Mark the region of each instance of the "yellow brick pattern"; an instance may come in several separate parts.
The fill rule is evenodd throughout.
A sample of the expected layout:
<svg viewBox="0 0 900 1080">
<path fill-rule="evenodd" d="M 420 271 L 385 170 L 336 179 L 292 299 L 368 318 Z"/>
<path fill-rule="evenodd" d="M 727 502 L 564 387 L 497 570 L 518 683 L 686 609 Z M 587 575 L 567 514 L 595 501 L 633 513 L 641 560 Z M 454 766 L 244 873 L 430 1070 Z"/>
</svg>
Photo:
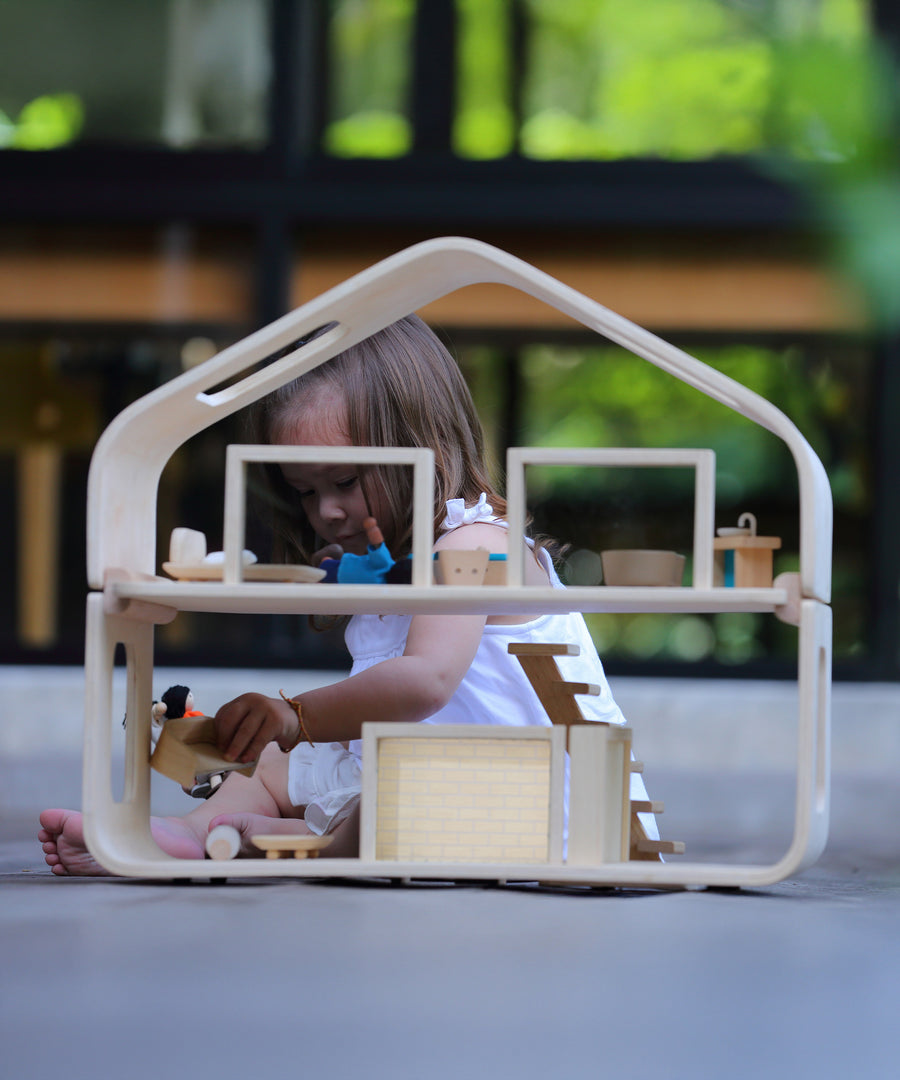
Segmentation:
<svg viewBox="0 0 900 1080">
<path fill-rule="evenodd" d="M 377 802 L 376 858 L 397 861 L 546 862 L 548 857 L 551 744 L 546 740 L 454 739 L 433 738 L 419 739 L 398 737 L 379 739 Z"/>
</svg>

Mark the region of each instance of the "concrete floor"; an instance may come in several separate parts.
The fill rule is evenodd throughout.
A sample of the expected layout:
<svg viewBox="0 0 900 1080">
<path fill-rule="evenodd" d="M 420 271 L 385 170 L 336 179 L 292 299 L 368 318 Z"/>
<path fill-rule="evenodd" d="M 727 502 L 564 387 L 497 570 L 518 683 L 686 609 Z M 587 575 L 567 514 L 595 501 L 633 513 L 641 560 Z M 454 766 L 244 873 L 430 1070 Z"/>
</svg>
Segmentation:
<svg viewBox="0 0 900 1080">
<path fill-rule="evenodd" d="M 130 1078 L 206 1075 L 260 1077 L 288 1068 L 303 1076 L 474 1077 L 620 1076 L 629 1080 L 722 1077 L 896 1077 L 900 1072 L 900 835 L 900 789 L 889 752 L 871 744 L 870 769 L 839 753 L 834 776 L 831 840 L 820 862 L 796 879 L 751 892 L 636 892 L 286 880 L 184 885 L 125 880 L 58 879 L 49 874 L 35 839 L 33 800 L 43 794 L 34 755 L 24 746 L 6 755 L 0 783 L 7 793 L 0 833 L 0 1053 L 5 1075 L 31 1078 L 123 1075 Z M 750 861 L 780 852 L 784 834 L 779 822 L 791 789 L 784 776 L 758 760 L 737 808 L 721 796 L 725 770 L 657 768 L 650 794 L 667 799 L 664 834 L 687 839 L 692 856 Z M 77 757 L 59 754 L 58 775 L 77 773 Z"/>
</svg>

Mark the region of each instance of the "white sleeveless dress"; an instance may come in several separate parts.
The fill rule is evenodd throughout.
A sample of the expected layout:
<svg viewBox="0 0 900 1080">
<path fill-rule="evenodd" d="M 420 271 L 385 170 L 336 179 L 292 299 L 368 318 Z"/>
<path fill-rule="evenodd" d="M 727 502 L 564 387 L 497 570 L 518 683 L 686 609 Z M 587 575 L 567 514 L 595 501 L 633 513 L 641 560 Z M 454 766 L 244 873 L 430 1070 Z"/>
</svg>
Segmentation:
<svg viewBox="0 0 900 1080">
<path fill-rule="evenodd" d="M 506 651 L 511 642 L 578 644 L 580 655 L 557 657 L 560 673 L 565 681 L 588 682 L 600 687 L 599 696 L 578 696 L 577 702 L 586 719 L 624 725 L 625 719 L 613 697 L 600 660 L 581 613 L 549 614 L 522 624 L 487 624 L 473 662 L 448 704 L 422 722 L 430 724 L 475 724 L 521 726 L 550 726 L 550 720 L 518 661 Z M 346 816 L 360 790 L 361 739 L 350 743 L 349 752 L 340 744 L 301 744 L 290 753 L 288 795 L 293 805 L 306 806 L 305 821 L 316 834 L 330 831 Z M 404 653 L 411 615 L 353 615 L 345 631 L 345 640 L 352 658 L 351 676 Z M 483 522 L 506 526 L 505 522 L 494 517 L 483 493 L 476 506 L 466 508 L 462 499 L 448 501 L 442 533 L 464 525 Z M 554 588 L 563 588 L 547 551 L 538 550 L 538 559 Z M 640 774 L 632 774 L 632 799 L 648 798 Z M 658 836 L 653 815 L 641 815 L 649 836 Z"/>
</svg>

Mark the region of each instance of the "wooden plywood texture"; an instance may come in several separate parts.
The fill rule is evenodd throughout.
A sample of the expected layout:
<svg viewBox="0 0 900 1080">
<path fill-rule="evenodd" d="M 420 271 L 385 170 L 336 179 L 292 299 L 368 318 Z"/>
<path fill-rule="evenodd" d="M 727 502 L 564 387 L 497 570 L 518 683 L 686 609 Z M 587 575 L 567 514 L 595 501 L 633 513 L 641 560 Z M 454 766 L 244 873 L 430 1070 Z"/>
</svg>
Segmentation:
<svg viewBox="0 0 900 1080">
<path fill-rule="evenodd" d="M 485 737 L 385 738 L 379 739 L 377 774 L 377 821 L 375 833 L 375 858 L 403 861 L 547 863 L 551 853 L 551 742 L 549 738 L 502 739 Z"/>
</svg>

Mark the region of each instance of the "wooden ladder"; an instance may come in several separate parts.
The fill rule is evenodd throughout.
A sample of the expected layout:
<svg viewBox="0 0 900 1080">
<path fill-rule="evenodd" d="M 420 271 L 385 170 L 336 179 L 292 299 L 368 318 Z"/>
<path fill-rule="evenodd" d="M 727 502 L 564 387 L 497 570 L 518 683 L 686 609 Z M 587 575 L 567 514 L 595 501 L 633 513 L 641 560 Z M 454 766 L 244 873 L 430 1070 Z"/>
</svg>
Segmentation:
<svg viewBox="0 0 900 1080">
<path fill-rule="evenodd" d="M 585 719 L 574 695 L 598 695 L 601 689 L 594 684 L 564 681 L 561 675 L 555 657 L 580 655 L 580 647 L 574 644 L 532 643 L 509 643 L 508 652 L 516 657 L 553 724 L 564 724 L 568 729 L 573 725 L 599 722 Z M 638 815 L 642 813 L 662 814 L 665 804 L 659 800 L 632 800 L 631 805 L 629 860 L 660 861 L 663 854 L 683 854 L 686 846 L 682 841 L 656 840 L 649 837 Z M 631 761 L 631 772 L 643 773 L 643 762 Z"/>
</svg>

